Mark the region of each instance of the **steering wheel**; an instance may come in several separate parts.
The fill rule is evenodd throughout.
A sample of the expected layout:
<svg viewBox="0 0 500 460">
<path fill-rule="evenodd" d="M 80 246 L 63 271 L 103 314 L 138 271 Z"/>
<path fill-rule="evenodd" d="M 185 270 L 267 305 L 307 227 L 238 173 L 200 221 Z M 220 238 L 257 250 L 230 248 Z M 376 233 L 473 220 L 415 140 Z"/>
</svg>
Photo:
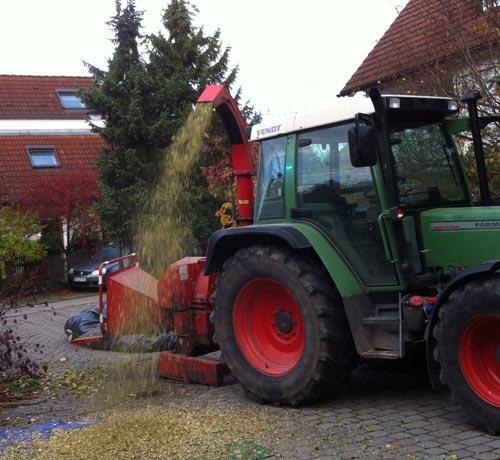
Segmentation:
<svg viewBox="0 0 500 460">
<path fill-rule="evenodd" d="M 363 196 L 368 199 L 370 200 L 376 198 L 376 193 L 374 189 L 372 188 L 371 188 L 363 192 Z"/>
</svg>

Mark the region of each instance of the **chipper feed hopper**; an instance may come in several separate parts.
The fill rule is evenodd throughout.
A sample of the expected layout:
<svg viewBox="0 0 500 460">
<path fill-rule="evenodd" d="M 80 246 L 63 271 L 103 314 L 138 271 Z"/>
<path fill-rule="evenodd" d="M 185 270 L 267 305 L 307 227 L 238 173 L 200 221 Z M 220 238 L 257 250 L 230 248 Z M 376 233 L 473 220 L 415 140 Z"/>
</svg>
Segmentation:
<svg viewBox="0 0 500 460">
<path fill-rule="evenodd" d="M 399 360 L 418 350 L 426 357 L 429 379 L 434 389 L 446 384 L 471 418 L 491 431 L 500 433 L 500 207 L 490 191 L 481 132 L 488 124 L 499 129 L 500 116 L 477 116 L 478 93 L 469 93 L 461 99 L 470 116 L 458 119 L 459 102 L 445 97 L 383 95 L 372 89 L 365 113 L 347 114 L 333 110 L 307 115 L 294 115 L 284 120 L 256 125 L 251 129 L 251 140 L 260 146 L 259 171 L 254 185 L 254 169 L 246 125 L 235 103 L 224 86 L 208 86 L 197 102 L 212 104 L 227 128 L 237 189 L 238 227 L 217 231 L 210 237 L 206 258 L 185 258 L 172 265 L 158 282 L 133 264 L 108 278 L 107 310 L 99 340 L 113 340 L 125 331 L 135 308 L 150 312 L 151 322 L 161 330 L 173 332 L 175 348 L 161 353 L 160 374 L 182 380 L 216 384 L 221 383 L 228 369 L 252 397 L 263 402 L 296 405 L 326 397 L 348 379 L 359 360 Z M 463 131 L 471 131 L 479 185 L 477 198 L 472 192 L 452 136 Z M 204 355 L 220 347 L 224 363 Z"/>
</svg>

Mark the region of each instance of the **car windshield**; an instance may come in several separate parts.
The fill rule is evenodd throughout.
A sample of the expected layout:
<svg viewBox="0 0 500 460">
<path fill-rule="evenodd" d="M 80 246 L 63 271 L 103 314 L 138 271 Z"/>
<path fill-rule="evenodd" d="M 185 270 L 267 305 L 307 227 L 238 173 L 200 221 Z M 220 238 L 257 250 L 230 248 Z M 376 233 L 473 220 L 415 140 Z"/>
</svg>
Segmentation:
<svg viewBox="0 0 500 460">
<path fill-rule="evenodd" d="M 465 202 L 467 196 L 457 152 L 441 123 L 427 125 L 396 130 L 391 134 L 392 152 L 395 161 L 397 181 L 400 203 L 410 207 L 432 207 Z"/>
<path fill-rule="evenodd" d="M 101 263 L 107 260 L 113 259 L 119 257 L 120 257 L 120 250 L 118 246 L 109 246 L 102 249 L 95 254 L 91 259 L 92 262 L 96 262 Z"/>
</svg>

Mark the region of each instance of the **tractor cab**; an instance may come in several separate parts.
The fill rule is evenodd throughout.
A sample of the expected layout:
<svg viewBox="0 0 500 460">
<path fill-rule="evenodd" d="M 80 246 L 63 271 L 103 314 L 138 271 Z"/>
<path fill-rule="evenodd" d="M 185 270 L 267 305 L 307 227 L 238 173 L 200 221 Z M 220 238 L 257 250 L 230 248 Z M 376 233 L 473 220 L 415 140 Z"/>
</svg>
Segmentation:
<svg viewBox="0 0 500 460">
<path fill-rule="evenodd" d="M 379 106 L 379 114 L 375 113 L 373 102 L 366 98 L 367 112 L 356 116 L 331 111 L 310 115 L 296 115 L 284 121 L 257 126 L 252 131 L 252 139 L 261 141 L 261 157 L 255 207 L 255 222 L 264 224 L 283 219 L 308 222 L 318 228 L 336 245 L 367 287 L 403 286 L 405 273 L 420 274 L 426 270 L 425 253 L 418 238 L 421 213 L 426 210 L 443 207 L 463 207 L 472 205 L 459 156 L 446 126 L 447 118 L 457 113 L 459 105 L 451 99 L 398 96 L 382 96 L 374 104 Z M 397 220 L 401 225 L 397 232 L 394 224 Z"/>
<path fill-rule="evenodd" d="M 366 98 L 367 110 L 354 116 L 331 111 L 309 115 L 296 115 L 283 121 L 257 125 L 252 131 L 252 140 L 261 142 L 261 157 L 256 195 L 255 222 L 265 224 L 286 220 L 293 222 L 303 221 L 319 229 L 336 247 L 369 292 L 381 290 L 399 292 L 409 289 L 427 289 L 444 282 L 458 270 L 477 265 L 490 258 L 500 258 L 499 230 L 500 207 L 474 207 L 461 159 L 451 135 L 470 123 L 457 119 L 458 103 L 449 98 L 391 95 L 381 95 L 375 91 L 370 99 Z M 463 240 L 468 245 L 460 251 L 453 250 Z"/>
<path fill-rule="evenodd" d="M 457 119 L 458 103 L 448 98 L 403 96 L 382 96 L 375 90 L 370 94 L 376 113 L 370 116 L 356 114 L 356 126 L 350 130 L 349 137 L 352 164 L 358 167 L 381 165 L 379 195 L 382 210 L 381 234 L 388 236 L 385 246 L 393 260 L 397 260 L 400 280 L 407 289 L 425 289 L 446 282 L 457 273 L 492 258 L 500 258 L 499 232 L 500 208 L 494 207 L 488 184 L 480 128 L 499 118 L 478 118 L 476 104 L 477 94 L 467 95 L 463 100 L 469 104 L 470 119 Z M 479 206 L 474 206 L 463 165 L 451 134 L 470 129 L 473 135 L 480 190 Z"/>
</svg>

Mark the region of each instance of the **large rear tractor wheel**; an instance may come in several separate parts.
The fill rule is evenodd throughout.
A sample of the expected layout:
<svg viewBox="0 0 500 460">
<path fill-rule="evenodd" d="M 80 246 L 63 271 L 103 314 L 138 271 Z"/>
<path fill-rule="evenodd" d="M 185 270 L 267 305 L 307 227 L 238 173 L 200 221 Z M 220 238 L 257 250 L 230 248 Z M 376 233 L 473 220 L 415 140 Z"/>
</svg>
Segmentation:
<svg viewBox="0 0 500 460">
<path fill-rule="evenodd" d="M 251 246 L 237 252 L 224 266 L 224 270 L 219 280 L 215 302 L 215 320 L 216 338 L 225 360 L 236 378 L 253 398 L 262 402 L 296 405 L 325 397 L 349 378 L 357 360 L 356 352 L 341 300 L 330 279 L 311 261 L 298 257 L 292 252 L 270 246 Z"/>
<path fill-rule="evenodd" d="M 439 320 L 434 333 L 437 343 L 437 357 L 441 365 L 441 380 L 449 386 L 455 401 L 463 407 L 473 422 L 483 426 L 493 433 L 500 433 L 500 276 L 495 276 L 484 280 L 472 281 L 451 294 L 449 300 L 444 304 L 439 313 Z"/>
</svg>

